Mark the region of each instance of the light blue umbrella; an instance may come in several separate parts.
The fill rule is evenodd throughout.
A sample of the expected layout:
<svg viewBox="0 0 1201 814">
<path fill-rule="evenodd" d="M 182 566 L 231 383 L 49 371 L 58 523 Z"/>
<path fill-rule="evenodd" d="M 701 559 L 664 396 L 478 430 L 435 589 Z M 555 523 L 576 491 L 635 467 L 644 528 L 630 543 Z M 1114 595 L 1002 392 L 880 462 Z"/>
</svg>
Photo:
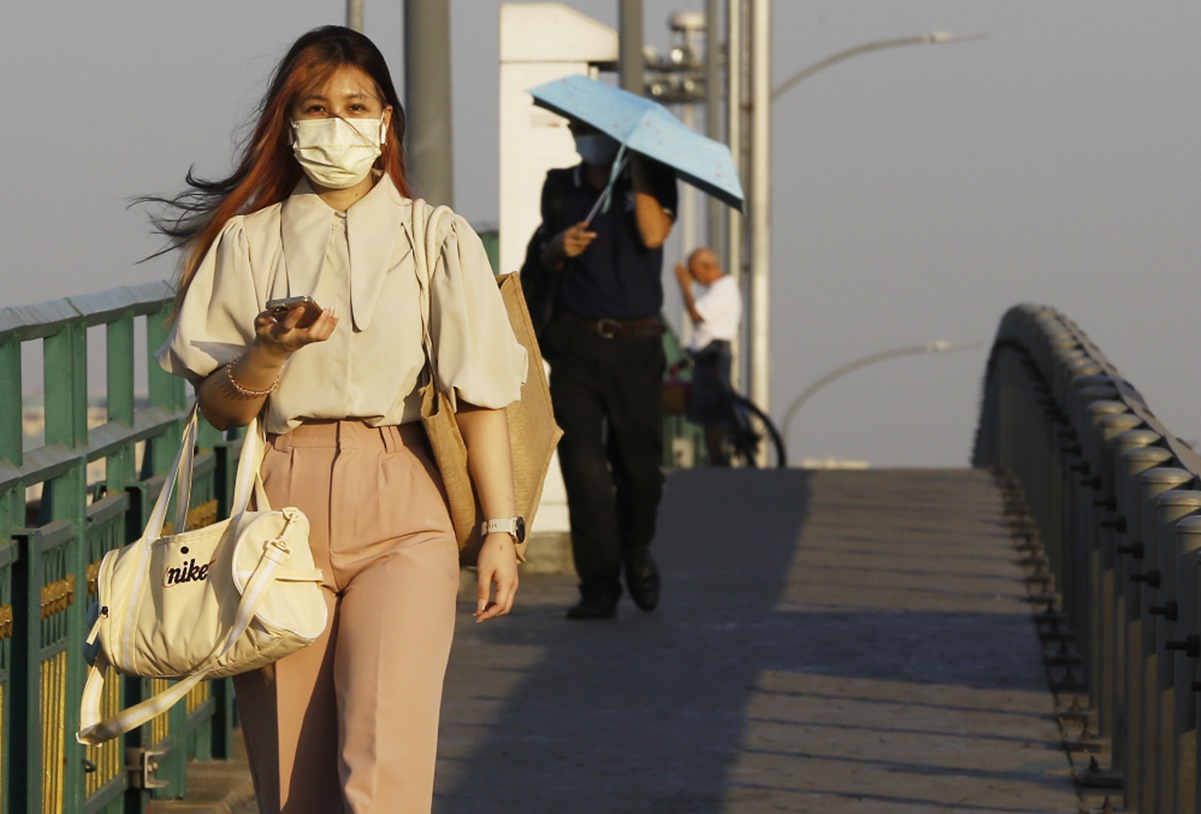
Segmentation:
<svg viewBox="0 0 1201 814">
<path fill-rule="evenodd" d="M 678 177 L 736 209 L 742 210 L 744 195 L 729 148 L 686 127 L 660 104 L 578 74 L 549 82 L 529 90 L 536 104 L 565 117 L 582 121 L 611 136 L 623 145 L 622 151 L 632 150 L 672 167 Z M 615 174 L 623 162 L 620 157 L 615 163 Z"/>
</svg>

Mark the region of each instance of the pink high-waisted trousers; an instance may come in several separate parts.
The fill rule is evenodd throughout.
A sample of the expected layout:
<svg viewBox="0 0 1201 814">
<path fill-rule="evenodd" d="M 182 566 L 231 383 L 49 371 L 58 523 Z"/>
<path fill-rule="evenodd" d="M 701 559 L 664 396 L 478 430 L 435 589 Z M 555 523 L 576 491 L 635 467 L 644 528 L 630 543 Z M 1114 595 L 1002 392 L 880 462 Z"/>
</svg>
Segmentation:
<svg viewBox="0 0 1201 814">
<path fill-rule="evenodd" d="M 324 576 L 323 589 L 331 621 L 317 642 L 265 668 L 235 677 L 236 694 L 261 814 L 333 814 L 337 812 L 427 814 L 431 808 L 438 724 L 444 676 L 452 640 L 459 578 L 458 552 L 436 465 L 420 424 L 373 428 L 360 421 L 307 421 L 289 433 L 269 438 L 262 470 L 266 492 L 273 507 L 296 506 L 308 515 L 313 556 Z"/>
</svg>

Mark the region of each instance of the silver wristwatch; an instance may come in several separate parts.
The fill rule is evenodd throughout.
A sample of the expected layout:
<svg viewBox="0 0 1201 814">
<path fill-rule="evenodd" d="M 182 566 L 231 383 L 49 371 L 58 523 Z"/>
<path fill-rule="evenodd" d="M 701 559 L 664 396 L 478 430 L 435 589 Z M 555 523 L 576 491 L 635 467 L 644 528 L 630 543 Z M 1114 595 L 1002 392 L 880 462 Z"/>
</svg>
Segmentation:
<svg viewBox="0 0 1201 814">
<path fill-rule="evenodd" d="M 482 536 L 495 532 L 502 532 L 509 533 L 517 543 L 524 543 L 526 535 L 526 526 L 524 518 L 519 516 L 509 518 L 488 520 L 481 523 L 480 532 Z"/>
</svg>

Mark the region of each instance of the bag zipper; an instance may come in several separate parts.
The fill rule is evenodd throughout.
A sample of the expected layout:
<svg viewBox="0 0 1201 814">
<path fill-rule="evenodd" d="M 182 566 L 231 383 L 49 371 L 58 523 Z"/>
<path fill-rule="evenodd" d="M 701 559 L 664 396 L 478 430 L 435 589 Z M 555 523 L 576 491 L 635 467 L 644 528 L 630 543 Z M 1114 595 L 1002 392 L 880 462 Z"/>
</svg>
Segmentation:
<svg viewBox="0 0 1201 814">
<path fill-rule="evenodd" d="M 98 637 L 103 620 L 109 616 L 109 607 L 106 605 L 100 607 L 96 621 L 92 627 L 85 641 L 88 646 L 93 645 Z"/>
</svg>

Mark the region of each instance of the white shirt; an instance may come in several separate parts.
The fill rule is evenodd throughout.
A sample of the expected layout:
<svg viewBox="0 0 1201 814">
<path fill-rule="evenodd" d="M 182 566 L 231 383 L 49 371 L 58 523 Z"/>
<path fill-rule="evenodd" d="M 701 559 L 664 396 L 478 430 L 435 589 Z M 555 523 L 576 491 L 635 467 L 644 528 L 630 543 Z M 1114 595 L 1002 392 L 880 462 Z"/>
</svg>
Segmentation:
<svg viewBox="0 0 1201 814">
<path fill-rule="evenodd" d="M 303 179 L 287 201 L 229 220 L 197 269 L 169 338 L 156 354 L 160 367 L 197 383 L 247 349 L 254 340 L 254 318 L 271 298 L 308 294 L 323 308 L 334 308 L 340 321 L 330 339 L 300 348 L 284 365 L 278 387 L 267 400 L 266 431 L 280 434 L 298 425 L 301 419 L 361 418 L 373 427 L 419 420 L 418 379 L 426 363 L 422 340 L 422 303 L 413 240 L 423 240 L 432 269 L 429 328 L 441 381 L 451 394 L 483 408 L 501 408 L 517 400 L 527 373 L 526 351 L 515 339 L 482 242 L 464 219 L 456 215 L 430 219 L 431 205 L 403 198 L 386 175 L 344 214 L 332 210 Z M 428 234 L 413 234 L 414 207 L 422 207 Z"/>
<path fill-rule="evenodd" d="M 715 340 L 731 341 L 736 337 L 741 320 L 742 304 L 739 288 L 734 279 L 728 275 L 724 275 L 707 287 L 700 287 L 701 291 L 695 298 L 695 308 L 703 320 L 697 324 L 689 348 L 694 351 L 699 351 Z"/>
</svg>

